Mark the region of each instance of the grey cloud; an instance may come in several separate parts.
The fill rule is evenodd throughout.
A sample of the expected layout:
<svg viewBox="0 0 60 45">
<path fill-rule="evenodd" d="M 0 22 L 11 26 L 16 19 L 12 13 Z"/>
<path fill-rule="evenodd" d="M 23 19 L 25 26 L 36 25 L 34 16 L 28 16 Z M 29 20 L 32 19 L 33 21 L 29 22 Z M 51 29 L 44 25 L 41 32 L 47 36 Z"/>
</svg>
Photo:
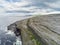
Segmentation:
<svg viewBox="0 0 60 45">
<path fill-rule="evenodd" d="M 4 1 L 11 2 L 20 2 L 22 0 L 6 0 Z"/>
<path fill-rule="evenodd" d="M 34 13 L 30 11 L 25 11 L 19 10 L 21 11 L 16 10 L 14 11 L 6 11 L 6 13 Z"/>
<path fill-rule="evenodd" d="M 58 10 L 58 8 L 53 8 L 48 5 L 46 3 L 55 3 L 56 1 L 59 1 L 59 0 L 23 0 L 23 1 L 32 2 L 27 5 L 21 6 L 16 8 L 16 10 L 12 10 L 12 11 L 10 11 L 6 9 L 6 12 L 5 13 L 33 13 L 38 10 L 45 9 L 47 10 L 48 9 Z M 21 9 L 21 8 L 27 8 L 27 9 L 31 7 L 35 6 L 35 7 L 38 7 L 34 9 L 33 7 L 30 11 L 27 11 L 27 10 L 17 10 L 17 8 L 19 9 L 20 8 Z M 15 2 L 20 2 L 21 0 L 12 0 L 14 4 Z M 8 2 L 10 2 L 11 0 L 4 0 Z M 27 8 L 27 7 L 29 7 Z M 15 6 L 16 7 L 16 6 Z M 60 8 L 59 9 L 60 9 Z M 32 10 L 32 11 L 31 11 Z M 51 10 L 50 10 L 51 11 Z M 47 12 L 48 12 L 48 11 Z"/>
</svg>

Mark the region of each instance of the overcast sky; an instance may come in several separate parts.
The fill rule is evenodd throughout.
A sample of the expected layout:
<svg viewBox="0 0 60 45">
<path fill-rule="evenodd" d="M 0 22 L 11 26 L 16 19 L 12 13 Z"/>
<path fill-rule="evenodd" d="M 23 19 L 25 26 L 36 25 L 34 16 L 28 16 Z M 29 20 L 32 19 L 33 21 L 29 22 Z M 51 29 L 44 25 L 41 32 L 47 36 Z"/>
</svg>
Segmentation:
<svg viewBox="0 0 60 45">
<path fill-rule="evenodd" d="M 31 15 L 36 14 L 43 13 L 56 12 L 60 11 L 60 0 L 0 0 L 0 15 L 3 14 L 17 14 L 26 15 L 30 15 L 33 14 Z"/>
</svg>

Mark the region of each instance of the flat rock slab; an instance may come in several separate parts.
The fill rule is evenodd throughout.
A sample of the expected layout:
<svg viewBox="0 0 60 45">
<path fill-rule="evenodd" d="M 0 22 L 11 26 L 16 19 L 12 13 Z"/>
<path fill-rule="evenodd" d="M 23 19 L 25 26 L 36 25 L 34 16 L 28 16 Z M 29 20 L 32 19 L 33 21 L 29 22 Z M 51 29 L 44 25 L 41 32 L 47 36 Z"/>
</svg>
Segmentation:
<svg viewBox="0 0 60 45">
<path fill-rule="evenodd" d="M 43 16 L 39 16 L 32 18 L 30 22 L 36 24 L 37 25 L 41 25 L 39 24 L 46 26 L 47 27 L 52 31 L 57 32 L 55 33 L 60 34 L 60 15 L 45 15 Z"/>
<path fill-rule="evenodd" d="M 49 45 L 60 45 L 60 15 L 46 15 L 42 16 L 39 16 L 29 19 L 29 24 L 28 22 L 29 27 L 37 33 L 37 35 L 38 35 Z"/>
</svg>

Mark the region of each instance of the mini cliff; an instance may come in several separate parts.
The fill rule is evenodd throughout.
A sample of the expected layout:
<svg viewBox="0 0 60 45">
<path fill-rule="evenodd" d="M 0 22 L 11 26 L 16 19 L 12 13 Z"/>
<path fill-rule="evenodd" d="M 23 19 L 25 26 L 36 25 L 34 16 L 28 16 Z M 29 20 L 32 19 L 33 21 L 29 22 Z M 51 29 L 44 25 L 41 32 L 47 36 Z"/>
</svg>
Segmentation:
<svg viewBox="0 0 60 45">
<path fill-rule="evenodd" d="M 21 37 L 23 45 L 60 45 L 60 14 L 54 14 L 52 15 L 53 14 L 49 15 L 38 16 L 27 19 L 20 21 L 18 21 L 8 26 L 8 29 L 11 30 L 16 31 L 16 27 L 17 28 L 20 30 L 17 34 L 22 33 L 20 34 L 21 36 Z"/>
</svg>

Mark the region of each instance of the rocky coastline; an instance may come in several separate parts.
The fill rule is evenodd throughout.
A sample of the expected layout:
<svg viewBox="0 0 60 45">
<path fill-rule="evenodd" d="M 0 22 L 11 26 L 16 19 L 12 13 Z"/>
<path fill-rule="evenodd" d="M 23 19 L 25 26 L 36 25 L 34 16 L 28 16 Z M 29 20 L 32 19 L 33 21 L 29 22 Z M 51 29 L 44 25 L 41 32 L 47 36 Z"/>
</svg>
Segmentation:
<svg viewBox="0 0 60 45">
<path fill-rule="evenodd" d="M 21 37 L 22 45 L 60 45 L 60 14 L 55 15 L 57 14 L 54 15 L 52 14 L 50 15 L 43 15 L 30 18 L 20 21 L 18 21 L 8 26 L 8 29 L 11 30 L 17 30 L 15 28 L 17 27 L 20 31 L 17 33 L 21 33 Z M 13 29 L 13 27 L 14 27 L 14 28 Z"/>
</svg>

